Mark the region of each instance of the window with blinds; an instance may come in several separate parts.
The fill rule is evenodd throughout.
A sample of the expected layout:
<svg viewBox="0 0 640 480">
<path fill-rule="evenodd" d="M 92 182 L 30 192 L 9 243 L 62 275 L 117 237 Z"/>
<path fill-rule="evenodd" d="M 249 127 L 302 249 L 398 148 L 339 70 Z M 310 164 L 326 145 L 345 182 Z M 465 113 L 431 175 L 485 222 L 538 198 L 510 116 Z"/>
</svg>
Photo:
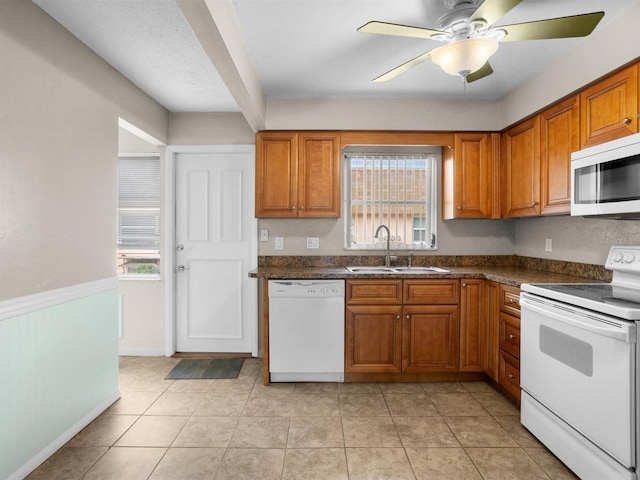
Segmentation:
<svg viewBox="0 0 640 480">
<path fill-rule="evenodd" d="M 345 186 L 345 211 L 350 217 L 345 221 L 346 247 L 353 249 L 375 249 L 386 248 L 386 234 L 383 229 L 379 239 L 374 238 L 375 231 L 380 224 L 388 225 L 390 232 L 390 245 L 396 249 L 436 249 L 437 196 L 436 177 L 438 154 L 432 153 L 427 154 L 391 155 L 349 153 L 344 156 Z"/>
<path fill-rule="evenodd" d="M 160 203 L 161 199 L 160 176 L 160 160 L 158 156 L 141 155 L 119 156 L 118 163 L 118 204 L 117 227 L 117 251 L 118 273 L 123 274 L 159 274 L 160 234 Z"/>
</svg>

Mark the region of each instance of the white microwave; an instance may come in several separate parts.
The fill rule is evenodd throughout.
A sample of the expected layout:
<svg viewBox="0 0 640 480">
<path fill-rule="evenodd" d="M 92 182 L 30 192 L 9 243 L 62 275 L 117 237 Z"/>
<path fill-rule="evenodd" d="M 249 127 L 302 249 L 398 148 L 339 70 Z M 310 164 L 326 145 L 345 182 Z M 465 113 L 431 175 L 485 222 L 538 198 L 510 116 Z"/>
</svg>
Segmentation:
<svg viewBox="0 0 640 480">
<path fill-rule="evenodd" d="M 640 219 L 640 134 L 635 134 L 572 153 L 571 160 L 571 216 L 602 216 L 614 218 Z"/>
</svg>

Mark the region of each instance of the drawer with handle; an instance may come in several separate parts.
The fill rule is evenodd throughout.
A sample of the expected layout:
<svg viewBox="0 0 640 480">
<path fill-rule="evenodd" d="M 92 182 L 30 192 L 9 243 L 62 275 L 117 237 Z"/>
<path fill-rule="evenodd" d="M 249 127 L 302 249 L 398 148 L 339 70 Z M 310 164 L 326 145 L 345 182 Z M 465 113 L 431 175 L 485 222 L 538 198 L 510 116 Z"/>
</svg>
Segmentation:
<svg viewBox="0 0 640 480">
<path fill-rule="evenodd" d="M 500 315 L 499 338 L 500 344 L 500 348 L 505 350 L 517 358 L 520 358 L 520 319 L 511 315 L 501 312 Z"/>
<path fill-rule="evenodd" d="M 520 401 L 520 367 L 519 360 L 503 350 L 500 350 L 499 382 L 500 386 L 512 397 L 519 403 Z"/>
<path fill-rule="evenodd" d="M 512 286 L 501 284 L 500 287 L 500 310 L 515 316 L 520 317 L 520 289 Z"/>
</svg>

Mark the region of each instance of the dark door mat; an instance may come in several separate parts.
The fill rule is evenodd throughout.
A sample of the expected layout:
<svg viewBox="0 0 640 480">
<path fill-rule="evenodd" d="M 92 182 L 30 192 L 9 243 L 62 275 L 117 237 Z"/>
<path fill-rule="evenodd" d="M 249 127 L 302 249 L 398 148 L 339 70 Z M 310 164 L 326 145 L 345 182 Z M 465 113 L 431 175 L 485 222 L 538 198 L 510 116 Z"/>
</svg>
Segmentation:
<svg viewBox="0 0 640 480">
<path fill-rule="evenodd" d="M 186 358 L 180 360 L 165 379 L 224 379 L 237 378 L 244 361 L 244 358 Z"/>
</svg>

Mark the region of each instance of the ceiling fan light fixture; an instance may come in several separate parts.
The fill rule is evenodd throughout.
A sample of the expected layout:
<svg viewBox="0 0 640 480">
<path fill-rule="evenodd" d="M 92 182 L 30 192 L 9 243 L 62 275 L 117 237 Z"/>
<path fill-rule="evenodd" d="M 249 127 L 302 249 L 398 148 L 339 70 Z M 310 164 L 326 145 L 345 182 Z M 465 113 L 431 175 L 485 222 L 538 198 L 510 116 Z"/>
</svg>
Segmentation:
<svg viewBox="0 0 640 480">
<path fill-rule="evenodd" d="M 451 75 L 457 75 L 464 78 L 469 74 L 481 68 L 487 61 L 498 49 L 498 42 L 490 38 L 469 38 L 447 44 L 432 51 L 430 55 L 434 63 L 438 65 L 447 73 Z"/>
</svg>

